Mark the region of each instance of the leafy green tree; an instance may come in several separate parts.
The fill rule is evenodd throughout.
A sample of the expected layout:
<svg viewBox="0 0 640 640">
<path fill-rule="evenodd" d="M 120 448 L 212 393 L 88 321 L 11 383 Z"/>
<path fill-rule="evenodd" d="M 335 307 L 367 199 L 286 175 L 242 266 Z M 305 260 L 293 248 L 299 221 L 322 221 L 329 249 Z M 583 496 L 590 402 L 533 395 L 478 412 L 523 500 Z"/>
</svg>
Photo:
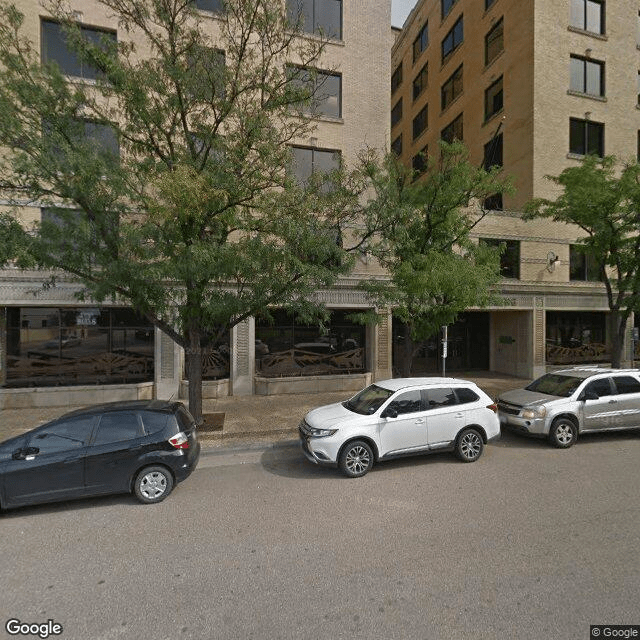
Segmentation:
<svg viewBox="0 0 640 640">
<path fill-rule="evenodd" d="M 441 142 L 438 158 L 427 161 L 425 175 L 416 180 L 413 172 L 403 167 L 389 155 L 382 170 L 372 163 L 369 173 L 376 194 L 367 212 L 366 223 L 373 226 L 365 230 L 367 248 L 390 273 L 389 281 L 373 281 L 364 286 L 381 305 L 389 305 L 405 325 L 406 332 L 403 338 L 402 375 L 410 376 L 413 357 L 420 342 L 436 334 L 442 326 L 452 324 L 461 312 L 470 307 L 483 306 L 496 299 L 491 287 L 499 280 L 499 251 L 482 243 L 474 243 L 469 235 L 488 212 L 481 205 L 487 197 L 498 192 L 507 193 L 511 190 L 510 181 L 499 176 L 498 169 L 487 170 L 470 165 L 467 151 L 463 144 Z M 384 231 L 370 233 L 375 228 Z"/>
<path fill-rule="evenodd" d="M 616 158 L 612 156 L 601 159 L 590 155 L 578 166 L 567 168 L 557 176 L 547 176 L 550 180 L 561 188 L 562 192 L 555 200 L 537 199 L 528 204 L 527 210 L 529 218 L 544 217 L 576 226 L 586 234 L 580 241 L 584 252 L 594 260 L 605 287 L 610 311 L 611 327 L 610 355 L 612 366 L 619 367 L 622 359 L 626 326 L 631 313 L 640 310 L 640 263 L 637 258 L 640 253 L 640 165 L 628 164 L 618 170 Z"/>
<path fill-rule="evenodd" d="M 88 34 L 59 3 L 47 7 L 57 22 L 46 27 L 59 30 L 83 78 L 69 79 L 54 60 L 46 60 L 23 32 L 23 16 L 14 5 L 0 4 L 0 178 L 1 195 L 17 206 L 32 202 L 55 212 L 34 228 L 22 231 L 9 218 L 2 218 L 3 259 L 14 257 L 18 265 L 65 271 L 83 284 L 83 295 L 100 302 L 117 299 L 128 303 L 185 348 L 190 410 L 201 419 L 202 349 L 228 335 L 230 328 L 251 316 L 269 318 L 269 307 L 283 306 L 307 319 L 326 313 L 311 294 L 351 268 L 352 260 L 337 241 L 339 230 L 357 214 L 358 197 L 342 184 L 342 170 L 309 176 L 302 187 L 291 172 L 291 143 L 310 137 L 314 125 L 309 116 L 322 85 L 313 76 L 326 44 L 324 38 L 299 38 L 301 24 L 287 15 L 282 4 L 268 0 L 225 0 L 222 21 L 198 13 L 193 0 L 97 0 L 118 27 L 118 36 Z"/>
</svg>

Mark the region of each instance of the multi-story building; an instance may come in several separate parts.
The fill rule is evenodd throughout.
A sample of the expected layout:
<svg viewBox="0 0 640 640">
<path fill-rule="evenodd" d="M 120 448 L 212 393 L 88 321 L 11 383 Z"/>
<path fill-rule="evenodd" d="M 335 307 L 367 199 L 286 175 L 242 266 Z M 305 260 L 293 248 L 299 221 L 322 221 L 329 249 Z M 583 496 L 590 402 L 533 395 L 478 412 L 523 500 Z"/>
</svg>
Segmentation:
<svg viewBox="0 0 640 640">
<path fill-rule="evenodd" d="M 0 407 L 54 404 L 77 404 L 132 397 L 171 397 L 179 393 L 183 377 L 183 353 L 168 336 L 139 318 L 133 310 L 121 304 L 103 305 L 76 299 L 79 286 L 60 273 L 54 287 L 42 287 L 43 273 L 5 269 L 0 274 Z M 269 393 L 297 390 L 360 388 L 371 379 L 391 376 L 391 315 L 385 310 L 378 325 L 366 328 L 349 321 L 348 314 L 371 306 L 356 284 L 377 271 L 375 266 L 362 259 L 348 278 L 342 278 L 335 288 L 317 293 L 333 312 L 327 331 L 320 334 L 317 327 L 301 326 L 285 314 L 275 311 L 276 325 L 262 325 L 251 319 L 234 328 L 228 344 L 217 345 L 204 361 L 205 395 Z M 283 10 L 304 11 L 306 38 L 315 38 L 320 31 L 329 37 L 322 59 L 323 101 L 315 114 L 315 129 L 309 139 L 296 140 L 292 152 L 300 179 L 316 167 L 330 167 L 341 156 L 347 167 L 353 166 L 358 151 L 366 147 L 386 148 L 389 143 L 388 108 L 392 36 L 390 30 L 390 0 L 367 3 L 344 0 L 282 0 Z M 87 73 L 67 51 L 59 27 L 36 0 L 19 0 L 27 33 L 41 49 L 43 60 L 56 60 L 72 81 L 83 81 Z M 119 31 L 116 20 L 105 7 L 90 0 L 71 0 L 70 7 L 88 37 L 106 33 L 117 39 L 127 39 L 130 35 Z M 215 36 L 224 17 L 220 0 L 194 0 L 205 26 Z M 19 214 L 26 225 L 56 213 L 27 201 Z"/>
<path fill-rule="evenodd" d="M 511 196 L 496 194 L 485 203 L 492 211 L 475 230 L 475 237 L 506 243 L 500 288 L 505 306 L 467 312 L 450 331 L 449 367 L 479 367 L 530 378 L 557 364 L 607 362 L 608 308 L 604 288 L 585 256 L 575 249 L 581 234 L 578 228 L 548 220 L 523 221 L 522 207 L 534 197 L 556 198 L 558 188 L 545 178 L 580 162 L 586 154 L 615 155 L 622 161 L 638 158 L 640 124 L 639 89 L 640 68 L 639 7 L 635 3 L 590 0 L 420 0 L 397 35 L 392 51 L 391 147 L 403 161 L 417 171 L 423 171 L 426 156 L 438 153 L 438 140 L 461 139 L 469 149 L 471 163 L 502 166 L 504 173 L 513 176 L 516 192 Z M 424 352 L 424 368 L 435 367 L 437 350 L 434 345 Z M 624 360 L 633 358 L 629 338 Z"/>
</svg>

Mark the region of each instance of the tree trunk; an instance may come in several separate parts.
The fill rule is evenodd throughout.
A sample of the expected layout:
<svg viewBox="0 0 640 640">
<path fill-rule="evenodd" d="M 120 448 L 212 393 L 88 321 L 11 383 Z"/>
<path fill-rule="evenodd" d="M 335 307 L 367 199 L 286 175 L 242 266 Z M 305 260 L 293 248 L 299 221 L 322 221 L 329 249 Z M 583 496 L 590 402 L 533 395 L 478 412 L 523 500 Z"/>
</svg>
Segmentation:
<svg viewBox="0 0 640 640">
<path fill-rule="evenodd" d="M 414 342 L 411 333 L 411 326 L 405 322 L 404 329 L 402 353 L 401 372 L 402 377 L 410 377 L 412 372 L 414 349 Z"/>
<path fill-rule="evenodd" d="M 189 410 L 195 419 L 197 425 L 201 425 L 203 421 L 202 412 L 202 358 L 201 333 L 199 329 L 192 328 L 188 330 L 188 341 L 189 345 L 185 351 L 186 363 L 186 375 L 188 382 L 188 390 Z"/>
<path fill-rule="evenodd" d="M 614 311 L 612 314 L 612 320 L 611 324 L 612 332 L 612 337 L 610 354 L 611 358 L 611 364 L 612 368 L 620 368 L 622 359 L 627 321 L 630 313 L 626 311 Z"/>
</svg>

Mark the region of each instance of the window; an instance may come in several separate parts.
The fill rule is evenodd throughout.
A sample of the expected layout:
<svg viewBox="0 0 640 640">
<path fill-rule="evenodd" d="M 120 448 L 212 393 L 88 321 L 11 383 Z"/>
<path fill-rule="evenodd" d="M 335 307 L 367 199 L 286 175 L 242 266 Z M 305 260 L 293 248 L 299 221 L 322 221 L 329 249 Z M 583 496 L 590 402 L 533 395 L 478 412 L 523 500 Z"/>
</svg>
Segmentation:
<svg viewBox="0 0 640 640">
<path fill-rule="evenodd" d="M 570 118 L 570 153 L 581 155 L 593 154 L 600 157 L 604 157 L 604 124 L 580 119 Z"/>
<path fill-rule="evenodd" d="M 94 80 L 100 75 L 99 71 L 87 62 L 80 60 L 77 53 L 68 47 L 67 39 L 62 26 L 56 22 L 42 19 L 41 24 L 41 57 L 43 63 L 56 62 L 63 74 L 70 76 Z M 80 26 L 82 36 L 91 43 L 105 49 L 109 43 L 116 43 L 117 37 L 115 32 Z"/>
<path fill-rule="evenodd" d="M 441 139 L 447 143 L 451 143 L 455 140 L 462 141 L 463 139 L 463 115 L 462 113 L 454 119 L 450 124 L 441 131 Z"/>
<path fill-rule="evenodd" d="M 495 0 L 485 0 L 485 11 L 487 10 L 494 4 Z"/>
<path fill-rule="evenodd" d="M 604 9 L 604 3 L 600 0 L 571 0 L 570 25 L 576 28 L 598 34 L 604 34 L 605 30 Z"/>
<path fill-rule="evenodd" d="M 583 393 L 595 393 L 599 397 L 604 397 L 609 396 L 613 394 L 610 381 L 610 378 L 607 377 L 589 382 L 584 388 Z"/>
<path fill-rule="evenodd" d="M 488 171 L 494 167 L 503 167 L 503 134 L 501 133 L 498 135 L 493 137 L 488 143 L 484 145 L 484 157 L 483 166 L 486 171 Z"/>
<path fill-rule="evenodd" d="M 397 67 L 393 73 L 391 77 L 391 89 L 392 95 L 397 90 L 402 83 L 403 76 L 403 72 L 402 61 Z"/>
<path fill-rule="evenodd" d="M 456 4 L 457 0 L 441 0 L 442 18 L 443 19 L 448 15 L 455 4 Z"/>
<path fill-rule="evenodd" d="M 125 441 L 143 437 L 145 433 L 136 413 L 117 411 L 103 414 L 101 418 L 93 445 L 95 446 Z"/>
<path fill-rule="evenodd" d="M 189 84 L 186 90 L 189 96 L 196 100 L 211 103 L 215 98 L 225 99 L 225 89 L 226 59 L 224 51 L 210 47 L 194 44 L 190 50 L 189 59 Z"/>
<path fill-rule="evenodd" d="M 520 242 L 513 240 L 504 240 L 488 238 L 484 238 L 480 241 L 489 246 L 501 249 L 500 262 L 500 273 L 501 277 L 518 279 L 520 275 Z"/>
<path fill-rule="evenodd" d="M 463 67 L 461 64 L 441 88 L 441 109 L 443 110 L 457 98 L 463 92 Z"/>
<path fill-rule="evenodd" d="M 484 107 L 485 109 L 485 121 L 489 119 L 494 115 L 503 109 L 503 78 L 502 76 L 489 86 L 485 91 Z"/>
<path fill-rule="evenodd" d="M 488 210 L 499 211 L 503 211 L 503 198 L 502 193 L 496 193 L 489 196 L 485 199 L 483 204 L 484 208 Z"/>
<path fill-rule="evenodd" d="M 570 245 L 570 280 L 575 281 L 590 281 L 595 282 L 600 281 L 600 269 L 595 258 L 591 255 L 585 252 L 585 247 L 582 245 Z"/>
<path fill-rule="evenodd" d="M 303 186 L 307 184 L 312 174 L 318 173 L 327 174 L 340 168 L 340 152 L 313 148 L 297 147 L 292 147 L 293 161 L 292 171 L 298 185 Z"/>
<path fill-rule="evenodd" d="M 321 34 L 329 38 L 342 39 L 342 0 L 287 0 L 287 8 L 289 21 L 295 25 L 299 25 L 304 32 Z"/>
<path fill-rule="evenodd" d="M 471 403 L 480 400 L 479 396 L 472 390 L 468 388 L 456 388 L 455 393 L 458 399 L 458 403 L 461 404 Z"/>
<path fill-rule="evenodd" d="M 400 415 L 419 412 L 423 410 L 422 402 L 422 398 L 420 390 L 413 390 L 401 394 L 391 402 L 389 404 L 386 410 L 395 410 L 399 416 Z"/>
<path fill-rule="evenodd" d="M 209 11 L 215 13 L 222 13 L 224 10 L 224 4 L 223 0 L 194 0 L 194 3 L 197 9 L 205 11 Z"/>
<path fill-rule="evenodd" d="M 604 63 L 581 57 L 572 55 L 570 58 L 570 90 L 594 96 L 604 96 Z"/>
<path fill-rule="evenodd" d="M 169 414 L 158 411 L 142 411 L 141 414 L 145 431 L 147 435 L 159 432 L 166 427 L 169 419 Z"/>
<path fill-rule="evenodd" d="M 415 78 L 413 82 L 413 100 L 416 100 L 417 98 L 427 86 L 428 80 L 428 64 L 425 64 Z"/>
<path fill-rule="evenodd" d="M 428 44 L 428 23 L 425 23 L 413 43 L 413 62 L 415 62 L 423 51 L 427 48 Z"/>
<path fill-rule="evenodd" d="M 445 37 L 442 43 L 442 61 L 444 64 L 445 61 L 463 41 L 463 16 L 461 15 L 452 28 Z"/>
<path fill-rule="evenodd" d="M 614 376 L 612 379 L 617 392 L 617 394 L 623 394 L 640 393 L 640 382 L 635 378 L 631 376 Z"/>
<path fill-rule="evenodd" d="M 53 161 L 63 163 L 68 162 L 76 164 L 79 160 L 78 156 L 89 154 L 117 160 L 119 156 L 119 144 L 117 132 L 111 124 L 78 119 L 69 123 L 61 123 L 59 127 L 50 122 L 43 122 L 43 138 L 50 157 Z"/>
<path fill-rule="evenodd" d="M 413 120 L 413 138 L 414 140 L 420 136 L 423 131 L 427 128 L 428 124 L 428 108 L 426 104 Z"/>
<path fill-rule="evenodd" d="M 485 37 L 485 66 L 488 65 L 503 51 L 504 47 L 503 18 L 501 18 L 490 30 Z"/>
<path fill-rule="evenodd" d="M 428 155 L 428 147 L 425 146 L 421 151 L 412 158 L 412 168 L 416 175 L 416 177 L 420 175 L 426 171 L 428 162 L 427 163 Z"/>
<path fill-rule="evenodd" d="M 457 400 L 452 388 L 441 388 L 439 389 L 428 389 L 426 393 L 428 398 L 428 408 L 433 409 L 445 406 L 449 406 L 457 404 Z"/>
<path fill-rule="evenodd" d="M 391 147 L 391 149 L 395 155 L 399 157 L 402 153 L 402 134 L 401 134 L 392 142 Z"/>
<path fill-rule="evenodd" d="M 639 70 L 637 77 L 637 105 L 640 106 L 640 72 Z"/>
<path fill-rule="evenodd" d="M 395 126 L 402 118 L 402 98 L 400 98 L 396 104 L 392 109 L 391 114 L 391 127 Z"/>
<path fill-rule="evenodd" d="M 39 455 L 68 451 L 81 448 L 87 444 L 91 435 L 94 420 L 94 416 L 64 420 L 39 430 L 34 433 L 31 437 L 28 446 L 39 448 Z"/>
<path fill-rule="evenodd" d="M 288 69 L 289 79 L 305 98 L 298 106 L 302 111 L 315 115 L 322 115 L 337 118 L 341 118 L 341 75 L 289 65 Z"/>
</svg>

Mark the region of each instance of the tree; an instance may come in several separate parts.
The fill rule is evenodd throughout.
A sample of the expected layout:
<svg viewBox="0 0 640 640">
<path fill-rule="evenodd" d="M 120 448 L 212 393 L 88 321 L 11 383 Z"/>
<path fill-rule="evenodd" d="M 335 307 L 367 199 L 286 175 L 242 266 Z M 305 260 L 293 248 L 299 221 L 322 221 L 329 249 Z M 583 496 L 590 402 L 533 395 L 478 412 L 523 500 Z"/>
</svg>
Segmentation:
<svg viewBox="0 0 640 640">
<path fill-rule="evenodd" d="M 11 240 L 11 253 L 19 266 L 35 265 L 72 274 L 84 286 L 83 294 L 99 302 L 124 300 L 185 349 L 190 408 L 198 420 L 201 416 L 202 352 L 249 316 L 269 318 L 269 308 L 277 304 L 309 320 L 325 312 L 311 294 L 350 270 L 351 258 L 336 240 L 357 209 L 358 196 L 340 185 L 344 173 L 336 160 L 336 171 L 306 176 L 302 187 L 292 173 L 290 144 L 310 136 L 314 126 L 310 116 L 322 85 L 314 71 L 324 51 L 324 38 L 299 38 L 301 24 L 287 16 L 281 3 L 268 0 L 225 0 L 223 21 L 202 17 L 192 0 L 97 0 L 118 25 L 118 35 L 87 33 L 61 3 L 47 7 L 56 21 L 46 25 L 57 32 L 83 79 L 71 81 L 55 61 L 41 61 L 40 51 L 22 34 L 23 17 L 14 6 L 0 5 L 0 144 L 7 149 L 0 158 L 0 191 L 17 204 L 31 202 L 54 209 L 54 216 L 21 234 L 5 217 L 1 236 Z"/>
<path fill-rule="evenodd" d="M 640 263 L 638 259 L 640 248 L 640 166 L 630 163 L 617 172 L 617 160 L 612 155 L 603 159 L 588 155 L 579 166 L 564 169 L 559 176 L 546 176 L 563 191 L 555 200 L 537 199 L 528 204 L 526 210 L 529 218 L 543 217 L 578 226 L 586 235 L 580 239 L 583 251 L 594 259 L 605 287 L 611 316 L 612 337 L 610 347 L 611 366 L 620 367 L 626 327 L 631 312 L 640 310 Z"/>
<path fill-rule="evenodd" d="M 379 303 L 389 305 L 405 324 L 406 332 L 403 338 L 403 376 L 410 375 L 417 342 L 435 335 L 443 325 L 450 325 L 462 311 L 470 307 L 483 306 L 496 299 L 490 288 L 499 278 L 499 251 L 483 243 L 474 243 L 470 238 L 470 233 L 488 212 L 481 205 L 490 194 L 510 192 L 510 182 L 498 175 L 498 169 L 487 170 L 472 166 L 468 160 L 468 153 L 463 144 L 441 142 L 438 158 L 428 160 L 425 177 L 417 179 L 413 172 L 404 168 L 390 154 L 381 171 L 372 163 L 369 174 L 376 194 L 367 213 L 366 222 L 383 233 L 371 233 L 366 229 L 368 249 L 390 273 L 390 280 L 367 283 L 366 288 Z"/>
</svg>

